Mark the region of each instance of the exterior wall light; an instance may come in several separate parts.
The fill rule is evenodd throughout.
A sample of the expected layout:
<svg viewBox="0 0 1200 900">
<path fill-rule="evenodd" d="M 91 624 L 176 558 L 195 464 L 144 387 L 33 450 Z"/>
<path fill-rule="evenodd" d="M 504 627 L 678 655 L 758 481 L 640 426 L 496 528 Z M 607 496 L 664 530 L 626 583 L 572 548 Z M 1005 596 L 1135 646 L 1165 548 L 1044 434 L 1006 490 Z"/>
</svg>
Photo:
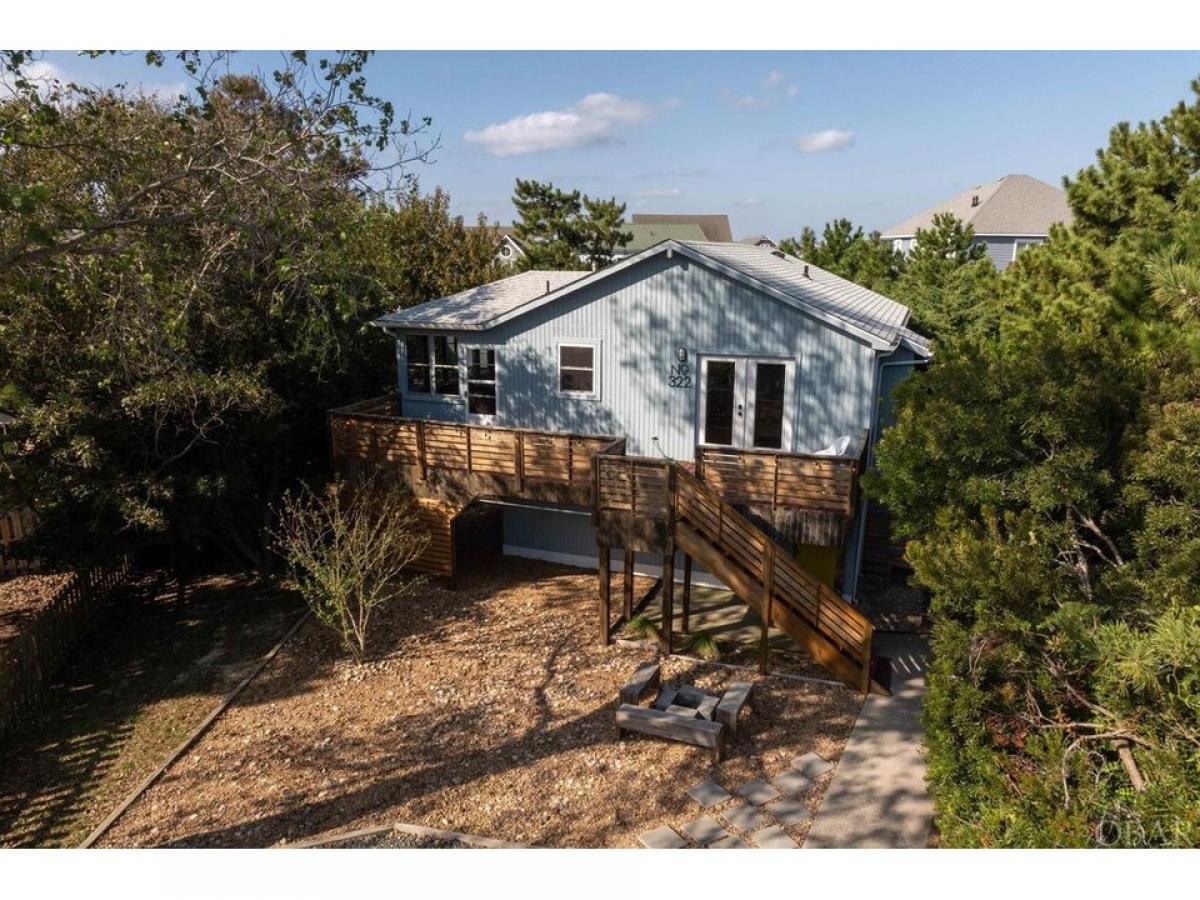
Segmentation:
<svg viewBox="0 0 1200 900">
<path fill-rule="evenodd" d="M 688 357 L 688 352 L 686 347 L 681 346 L 676 350 L 676 355 L 678 362 L 683 363 L 687 361 Z"/>
</svg>

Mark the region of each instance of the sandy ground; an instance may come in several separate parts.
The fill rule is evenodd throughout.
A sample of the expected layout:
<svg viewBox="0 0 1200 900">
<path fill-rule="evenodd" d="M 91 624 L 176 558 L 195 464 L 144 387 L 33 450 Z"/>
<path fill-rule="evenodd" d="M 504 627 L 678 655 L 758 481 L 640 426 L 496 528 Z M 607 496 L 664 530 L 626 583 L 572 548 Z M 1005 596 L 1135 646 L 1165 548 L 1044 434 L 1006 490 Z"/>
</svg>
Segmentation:
<svg viewBox="0 0 1200 900">
<path fill-rule="evenodd" d="M 601 647 L 595 639 L 596 579 L 593 573 L 528 560 L 492 558 L 464 565 L 457 592 L 431 584 L 418 599 L 379 618 L 374 662 L 352 663 L 318 624 L 305 627 L 200 742 L 118 822 L 102 843 L 109 846 L 263 847 L 391 822 L 407 822 L 535 845 L 580 847 L 635 846 L 637 834 L 663 824 L 679 824 L 697 813 L 685 791 L 711 774 L 728 787 L 785 770 L 793 757 L 811 750 L 836 761 L 862 702 L 851 690 L 770 677 L 758 687 L 758 707 L 742 725 L 721 766 L 697 748 L 646 738 L 616 739 L 613 718 L 618 688 L 651 652 L 642 648 Z M 714 689 L 747 673 L 673 660 L 663 674 Z M 639 578 L 639 595 L 650 583 Z"/>
</svg>

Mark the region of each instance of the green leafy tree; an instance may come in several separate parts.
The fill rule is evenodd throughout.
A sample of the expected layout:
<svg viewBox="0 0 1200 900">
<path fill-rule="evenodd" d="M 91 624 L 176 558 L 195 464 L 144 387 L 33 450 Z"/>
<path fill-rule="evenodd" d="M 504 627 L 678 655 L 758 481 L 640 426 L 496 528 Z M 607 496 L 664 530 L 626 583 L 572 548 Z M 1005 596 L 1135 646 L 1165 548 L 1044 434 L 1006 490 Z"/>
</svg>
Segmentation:
<svg viewBox="0 0 1200 900">
<path fill-rule="evenodd" d="M 181 559 L 198 550 L 220 550 L 240 565 L 265 566 L 270 558 L 267 528 L 272 504 L 291 480 L 324 464 L 326 434 L 322 411 L 340 402 L 381 392 L 393 382 L 389 342 L 365 323 L 384 311 L 490 277 L 491 239 L 448 217 L 445 195 L 420 196 L 405 167 L 423 160 L 434 142 L 415 144 L 426 123 L 397 120 L 389 103 L 368 94 L 363 73 L 368 54 L 342 53 L 314 60 L 297 52 L 271 77 L 228 73 L 225 56 L 179 55 L 194 80 L 189 92 L 173 100 L 73 85 L 37 85 L 23 75 L 32 58 L 10 52 L 3 57 L 10 94 L 0 102 L 0 388 L 5 408 L 19 418 L 7 432 L 0 464 L 9 489 L 38 511 L 43 553 L 70 556 L 136 540 L 169 544 Z"/>
<path fill-rule="evenodd" d="M 893 512 L 919 582 L 930 589 L 934 630 L 926 716 L 930 776 L 942 839 L 954 846 L 1194 846 L 1200 838 L 1200 617 L 1200 326 L 1194 314 L 1200 274 L 1200 219 L 1192 203 L 1200 176 L 1200 155 L 1185 166 L 1176 150 L 1200 130 L 1200 102 L 1192 102 L 1152 125 L 1118 127 L 1094 164 L 1068 183 L 1077 228 L 1055 229 L 1046 245 L 1025 254 L 994 284 L 989 326 L 979 330 L 961 316 L 948 316 L 936 359 L 925 373 L 902 384 L 896 397 L 897 423 L 878 444 L 879 473 L 868 486 Z M 931 283 L 947 276 L 941 253 L 955 253 L 966 271 L 964 235 L 946 227 L 947 244 L 920 265 Z"/>
<path fill-rule="evenodd" d="M 626 207 L 614 199 L 602 200 L 589 198 L 578 191 L 567 192 L 557 188 L 551 183 L 517 179 L 513 200 L 519 218 L 515 225 L 515 234 L 525 251 L 524 265 L 528 269 L 578 269 L 585 259 L 597 268 L 610 264 L 614 249 L 626 245 L 633 235 L 622 230 Z"/>
</svg>

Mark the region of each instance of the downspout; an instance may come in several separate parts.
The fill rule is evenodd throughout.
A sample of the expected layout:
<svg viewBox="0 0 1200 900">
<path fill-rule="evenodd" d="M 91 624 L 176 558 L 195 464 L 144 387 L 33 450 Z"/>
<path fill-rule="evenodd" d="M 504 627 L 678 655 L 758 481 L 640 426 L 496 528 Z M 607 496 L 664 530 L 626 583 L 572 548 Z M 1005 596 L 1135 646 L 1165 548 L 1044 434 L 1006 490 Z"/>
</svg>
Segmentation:
<svg viewBox="0 0 1200 900">
<path fill-rule="evenodd" d="M 882 361 L 882 353 L 875 372 L 872 394 L 872 409 L 869 438 L 864 473 L 873 469 L 875 445 L 878 439 L 879 405 L 879 395 L 882 379 L 882 373 L 885 368 L 907 366 L 914 367 L 928 362 L 928 360 L 917 358 L 899 361 Z M 855 598 L 865 546 L 865 530 L 870 499 L 864 496 L 859 511 L 856 547 L 856 556 L 852 569 L 853 579 L 846 594 L 851 598 Z"/>
</svg>

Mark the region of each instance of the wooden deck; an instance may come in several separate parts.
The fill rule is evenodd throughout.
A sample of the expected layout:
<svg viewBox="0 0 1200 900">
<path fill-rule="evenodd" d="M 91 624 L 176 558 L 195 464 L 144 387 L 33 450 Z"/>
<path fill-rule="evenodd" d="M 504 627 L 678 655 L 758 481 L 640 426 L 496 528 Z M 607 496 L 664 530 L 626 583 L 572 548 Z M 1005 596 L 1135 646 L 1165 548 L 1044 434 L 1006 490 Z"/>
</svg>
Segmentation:
<svg viewBox="0 0 1200 900">
<path fill-rule="evenodd" d="M 673 562 L 676 548 L 685 554 L 683 621 L 687 631 L 691 561 L 697 560 L 761 615 L 764 669 L 769 651 L 767 625 L 776 627 L 801 644 L 814 659 L 843 681 L 866 692 L 870 687 L 872 629 L 869 621 L 794 559 L 782 544 L 800 542 L 841 546 L 854 515 L 865 434 L 857 456 L 838 458 L 698 446 L 694 473 L 676 461 L 626 456 L 626 440 L 618 437 L 483 426 L 405 418 L 396 397 L 383 397 L 331 411 L 329 419 L 333 471 L 345 479 L 379 471 L 408 483 L 420 505 L 420 511 L 435 540 L 422 562 L 424 570 L 454 576 L 454 520 L 476 498 L 510 498 L 592 506 L 600 565 L 600 636 L 607 643 L 611 624 L 610 564 L 612 548 L 624 549 L 627 571 L 635 549 L 663 553 L 664 637 L 670 652 L 673 628 Z"/>
<path fill-rule="evenodd" d="M 472 425 L 401 417 L 397 397 L 382 397 L 330 411 L 331 460 L 334 471 L 343 478 L 352 478 L 368 472 L 383 471 L 399 477 L 411 486 L 417 496 L 464 504 L 478 497 L 516 498 L 577 505 L 590 504 L 593 481 L 592 458 L 602 452 L 624 454 L 625 439 L 608 436 Z"/>
</svg>

